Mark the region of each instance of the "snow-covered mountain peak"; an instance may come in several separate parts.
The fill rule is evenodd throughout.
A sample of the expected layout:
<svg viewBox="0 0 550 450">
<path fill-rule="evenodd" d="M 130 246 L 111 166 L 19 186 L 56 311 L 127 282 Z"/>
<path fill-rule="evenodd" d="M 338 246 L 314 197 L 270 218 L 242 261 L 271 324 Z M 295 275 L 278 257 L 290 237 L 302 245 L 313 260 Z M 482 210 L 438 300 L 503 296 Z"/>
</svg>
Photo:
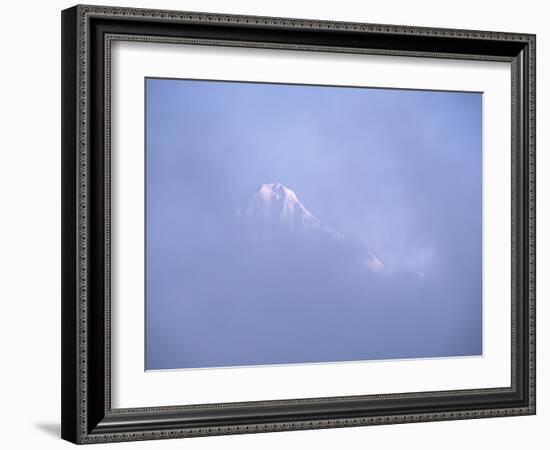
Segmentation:
<svg viewBox="0 0 550 450">
<path fill-rule="evenodd" d="M 344 249 L 355 248 L 352 252 L 357 254 L 358 264 L 361 269 L 370 272 L 380 273 L 387 272 L 383 262 L 362 243 L 331 227 L 324 224 L 303 205 L 294 191 L 280 183 L 263 183 L 253 195 L 244 211 L 244 215 L 249 228 L 250 235 L 256 238 L 260 236 L 264 239 L 276 235 L 284 234 L 289 232 L 294 235 L 311 236 L 316 237 Z"/>
<path fill-rule="evenodd" d="M 246 217 L 255 219 L 270 225 L 281 224 L 288 226 L 292 230 L 320 229 L 320 222 L 300 201 L 294 191 L 280 183 L 266 183 L 261 185 L 252 198 L 246 210 Z"/>
<path fill-rule="evenodd" d="M 266 183 L 261 185 L 261 186 L 257 192 L 257 195 L 267 202 L 277 201 L 283 199 L 289 202 L 296 203 L 300 203 L 297 197 L 295 192 L 280 183 Z"/>
</svg>

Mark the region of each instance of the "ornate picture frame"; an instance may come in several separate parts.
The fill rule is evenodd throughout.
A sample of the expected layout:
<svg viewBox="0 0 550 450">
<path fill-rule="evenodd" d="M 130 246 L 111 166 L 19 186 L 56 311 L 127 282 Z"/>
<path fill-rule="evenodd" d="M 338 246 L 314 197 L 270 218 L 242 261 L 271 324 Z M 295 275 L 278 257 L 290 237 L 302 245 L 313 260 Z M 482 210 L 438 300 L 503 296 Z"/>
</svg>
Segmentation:
<svg viewBox="0 0 550 450">
<path fill-rule="evenodd" d="M 340 427 L 463 419 L 535 414 L 535 35 L 525 34 L 263 17 L 78 5 L 62 11 L 62 438 L 78 444 Z M 372 394 L 324 396 L 231 402 L 180 403 L 176 396 L 169 406 L 113 407 L 113 364 L 112 338 L 116 325 L 112 320 L 112 281 L 111 184 L 117 173 L 111 171 L 111 151 L 112 47 L 115 42 L 135 42 L 206 47 L 235 48 L 344 54 L 463 61 L 503 62 L 510 65 L 511 192 L 501 194 L 510 199 L 511 259 L 510 342 L 506 342 L 510 357 L 510 385 L 447 390 L 429 389 L 411 392 L 393 392 Z"/>
</svg>

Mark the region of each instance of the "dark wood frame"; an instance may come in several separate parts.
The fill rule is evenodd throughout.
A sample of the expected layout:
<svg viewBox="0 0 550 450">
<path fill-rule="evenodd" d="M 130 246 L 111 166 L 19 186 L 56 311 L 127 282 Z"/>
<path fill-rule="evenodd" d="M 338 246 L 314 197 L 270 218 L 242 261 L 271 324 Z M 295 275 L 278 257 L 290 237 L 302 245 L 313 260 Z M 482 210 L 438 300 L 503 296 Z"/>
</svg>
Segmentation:
<svg viewBox="0 0 550 450">
<path fill-rule="evenodd" d="M 76 6 L 62 12 L 62 438 L 77 443 L 88 443 L 381 424 L 535 414 L 535 35 L 382 25 L 90 6 Z M 114 40 L 137 40 L 161 42 L 190 42 L 199 45 L 220 45 L 286 49 L 446 58 L 509 61 L 512 65 L 512 212 L 512 343 L 512 382 L 510 387 L 484 389 L 309 399 L 128 409 L 112 409 L 110 399 L 110 85 L 110 43 Z"/>
</svg>

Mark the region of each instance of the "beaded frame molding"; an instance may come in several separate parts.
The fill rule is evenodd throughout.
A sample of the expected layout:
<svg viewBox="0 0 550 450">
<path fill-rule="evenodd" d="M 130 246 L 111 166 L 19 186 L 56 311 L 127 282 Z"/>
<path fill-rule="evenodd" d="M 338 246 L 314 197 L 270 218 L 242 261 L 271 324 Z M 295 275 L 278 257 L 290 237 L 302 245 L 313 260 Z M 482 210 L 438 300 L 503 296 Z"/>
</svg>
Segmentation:
<svg viewBox="0 0 550 450">
<path fill-rule="evenodd" d="M 477 418 L 535 414 L 535 35 L 524 34 L 263 17 L 77 5 L 62 12 L 62 405 L 62 438 L 78 444 L 306 429 Z M 110 182 L 110 87 L 111 43 L 118 40 L 201 45 L 232 46 L 324 52 L 353 53 L 494 61 L 505 61 L 511 63 L 512 207 L 510 213 L 512 229 L 512 293 L 511 386 L 482 389 L 251 402 L 123 409 L 111 408 L 110 298 Z"/>
</svg>

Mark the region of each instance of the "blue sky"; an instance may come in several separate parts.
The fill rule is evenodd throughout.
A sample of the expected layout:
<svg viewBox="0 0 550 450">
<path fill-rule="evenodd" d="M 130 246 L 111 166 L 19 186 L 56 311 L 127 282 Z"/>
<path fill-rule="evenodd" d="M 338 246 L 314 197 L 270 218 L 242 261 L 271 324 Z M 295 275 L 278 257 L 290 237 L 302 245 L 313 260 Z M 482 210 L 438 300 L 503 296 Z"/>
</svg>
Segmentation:
<svg viewBox="0 0 550 450">
<path fill-rule="evenodd" d="M 481 354 L 482 124 L 482 94 L 467 93 L 179 80 L 147 79 L 147 276 L 147 369 L 157 369 L 469 355 Z M 330 273 L 325 263 L 301 254 L 244 249 L 235 211 L 244 207 L 262 183 L 279 182 L 295 191 L 302 203 L 325 224 L 365 244 L 399 276 L 371 278 L 357 273 Z M 333 265 L 341 255 L 330 255 Z"/>
</svg>

